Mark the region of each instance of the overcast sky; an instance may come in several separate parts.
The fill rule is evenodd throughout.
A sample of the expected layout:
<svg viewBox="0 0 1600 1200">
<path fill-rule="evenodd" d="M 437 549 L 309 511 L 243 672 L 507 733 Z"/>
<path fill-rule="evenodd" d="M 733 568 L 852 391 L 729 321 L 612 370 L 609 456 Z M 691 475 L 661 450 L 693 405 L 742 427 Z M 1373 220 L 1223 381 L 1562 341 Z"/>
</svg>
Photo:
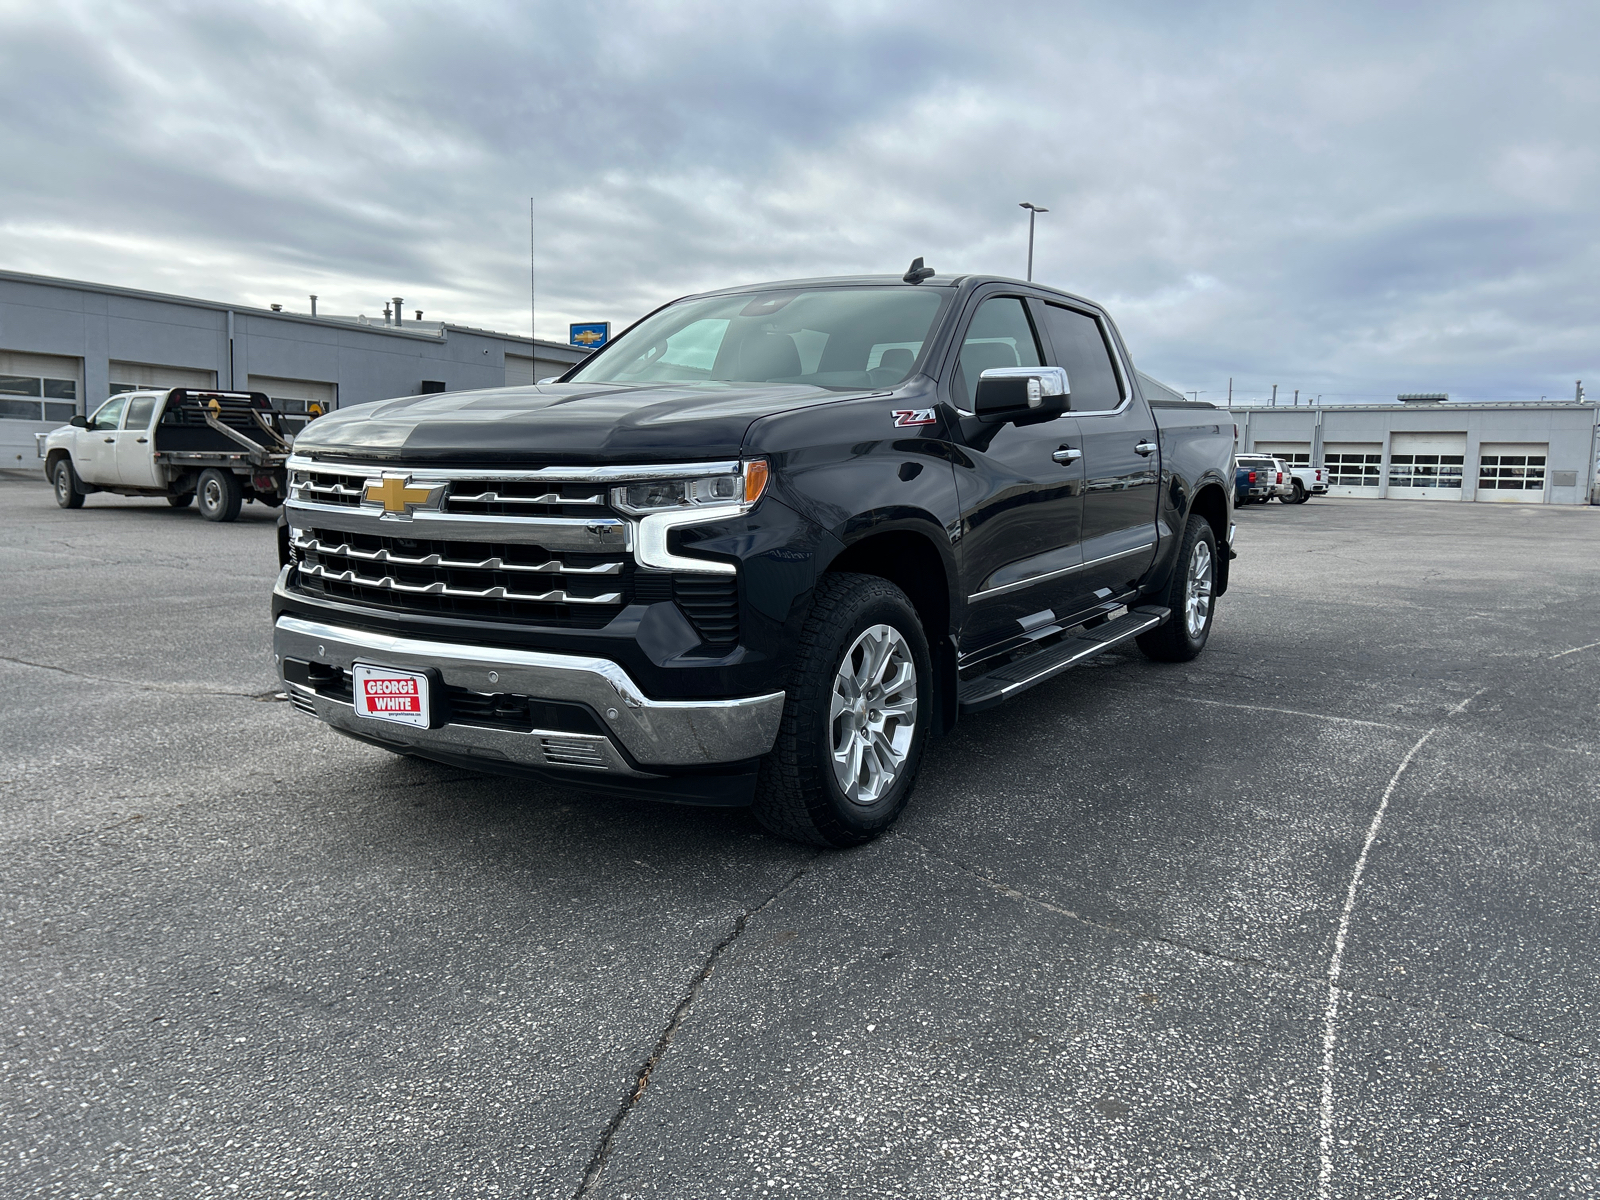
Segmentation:
<svg viewBox="0 0 1600 1200">
<path fill-rule="evenodd" d="M 429 317 L 526 334 L 529 325 L 528 198 L 535 199 L 539 335 L 564 340 L 568 320 L 628 322 L 673 295 L 743 282 L 837 273 L 902 271 L 916 254 L 940 272 L 1024 273 L 1027 199 L 1051 208 L 1039 227 L 1035 277 L 1108 304 L 1142 369 L 1208 399 L 1293 392 L 1352 402 L 1441 389 L 1461 398 L 1570 398 L 1580 376 L 1600 395 L 1597 220 L 1600 6 L 1574 4 L 990 3 L 491 3 L 87 3 L 0 1 L 0 268 L 300 310 L 314 291 L 324 312 L 377 314 L 396 293 Z"/>
</svg>

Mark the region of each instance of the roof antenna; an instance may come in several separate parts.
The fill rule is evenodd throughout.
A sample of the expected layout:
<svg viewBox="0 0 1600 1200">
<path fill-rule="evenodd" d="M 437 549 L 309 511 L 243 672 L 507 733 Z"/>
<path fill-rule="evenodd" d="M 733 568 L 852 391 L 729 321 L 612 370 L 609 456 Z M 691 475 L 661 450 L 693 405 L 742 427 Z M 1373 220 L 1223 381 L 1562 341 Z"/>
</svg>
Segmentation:
<svg viewBox="0 0 1600 1200">
<path fill-rule="evenodd" d="M 934 270 L 925 266 L 923 257 L 919 256 L 913 260 L 908 270 L 903 277 L 903 281 L 909 284 L 918 284 L 935 275 Z"/>
</svg>

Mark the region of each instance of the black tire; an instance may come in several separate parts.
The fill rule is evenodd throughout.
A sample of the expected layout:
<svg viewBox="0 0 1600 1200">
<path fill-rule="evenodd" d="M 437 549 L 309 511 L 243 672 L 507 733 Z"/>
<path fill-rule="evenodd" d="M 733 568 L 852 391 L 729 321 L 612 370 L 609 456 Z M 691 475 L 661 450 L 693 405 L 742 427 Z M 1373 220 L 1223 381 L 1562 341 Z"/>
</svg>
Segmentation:
<svg viewBox="0 0 1600 1200">
<path fill-rule="evenodd" d="M 74 468 L 69 458 L 64 456 L 57 461 L 52 473 L 52 483 L 57 504 L 63 509 L 78 509 L 83 507 L 85 497 Z"/>
<path fill-rule="evenodd" d="M 1304 503 L 1307 498 L 1307 494 L 1302 484 L 1297 479 L 1292 486 L 1293 490 L 1290 496 L 1280 496 L 1280 500 L 1284 503 L 1289 504 L 1299 504 Z"/>
<path fill-rule="evenodd" d="M 236 476 L 231 473 L 213 468 L 208 468 L 201 474 L 196 489 L 201 515 L 210 522 L 232 522 L 238 517 L 243 499 L 243 489 Z"/>
<path fill-rule="evenodd" d="M 190 492 L 179 495 L 169 495 L 166 500 L 173 509 L 181 509 L 189 507 L 193 501 L 195 496 L 195 492 Z"/>
<path fill-rule="evenodd" d="M 1171 615 L 1162 625 L 1139 636 L 1136 640 L 1141 651 L 1152 660 L 1166 662 L 1185 662 L 1195 659 L 1205 647 L 1214 620 L 1218 558 L 1216 538 L 1208 521 L 1198 516 L 1191 516 L 1186 526 L 1171 577 L 1159 595 L 1147 597 L 1148 601 L 1172 610 Z M 1202 553 L 1208 568 L 1203 592 L 1204 614 L 1192 632 L 1187 612 L 1190 576 L 1197 556 Z"/>
<path fill-rule="evenodd" d="M 923 629 L 911 602 L 899 588 L 880 577 L 844 573 L 826 575 L 816 589 L 811 610 L 799 638 L 779 732 L 773 751 L 763 760 L 753 813 L 770 831 L 799 842 L 838 848 L 863 844 L 885 831 L 903 810 L 914 786 L 934 712 L 931 662 Z M 890 661 L 912 666 L 915 710 L 905 739 L 906 723 L 885 721 L 877 728 L 905 750 L 889 782 L 879 793 L 853 798 L 847 794 L 834 765 L 835 740 L 867 737 L 856 723 L 871 714 L 872 685 L 860 696 L 860 709 L 831 716 L 835 685 L 847 656 L 865 669 L 869 648 L 857 645 L 882 625 L 898 634 L 898 642 L 888 634 L 879 635 Z M 865 756 L 858 754 L 854 786 L 860 789 L 862 770 L 871 768 Z"/>
</svg>

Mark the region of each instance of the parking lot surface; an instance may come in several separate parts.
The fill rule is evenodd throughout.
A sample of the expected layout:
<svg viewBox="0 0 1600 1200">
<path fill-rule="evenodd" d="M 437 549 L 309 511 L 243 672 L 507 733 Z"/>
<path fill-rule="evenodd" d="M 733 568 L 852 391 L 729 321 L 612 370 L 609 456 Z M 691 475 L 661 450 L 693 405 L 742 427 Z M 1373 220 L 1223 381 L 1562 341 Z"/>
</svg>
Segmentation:
<svg viewBox="0 0 1600 1200">
<path fill-rule="evenodd" d="M 253 506 L 227 527 L 157 502 L 93 496 L 81 512 L 58 511 L 42 481 L 0 479 L 0 839 L 0 1196 L 628 1197 L 1543 1196 L 1593 1193 L 1600 1170 L 1600 920 L 1596 808 L 1600 742 L 1600 509 L 1327 500 L 1241 509 L 1235 575 L 1204 657 L 1181 667 L 1110 656 L 973 719 L 932 747 L 912 806 L 894 833 L 861 850 L 823 854 L 767 836 L 745 815 L 598 798 L 401 759 L 342 738 L 275 699 L 267 599 L 275 568 L 272 513 Z"/>
</svg>

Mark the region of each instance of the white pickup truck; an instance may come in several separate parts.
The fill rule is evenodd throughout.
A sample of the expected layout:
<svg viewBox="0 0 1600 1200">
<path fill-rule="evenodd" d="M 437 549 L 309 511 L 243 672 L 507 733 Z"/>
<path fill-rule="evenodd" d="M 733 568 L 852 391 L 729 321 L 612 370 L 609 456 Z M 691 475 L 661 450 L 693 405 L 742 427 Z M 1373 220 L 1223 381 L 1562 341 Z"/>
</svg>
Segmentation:
<svg viewBox="0 0 1600 1200">
<path fill-rule="evenodd" d="M 291 442 L 265 393 L 207 391 L 178 388 L 123 393 L 111 398 L 90 417 L 75 416 L 69 425 L 53 430 L 44 442 L 45 472 L 61 508 L 81 509 L 86 495 L 100 491 L 131 496 L 164 496 L 174 508 L 184 508 L 198 497 L 201 514 L 210 521 L 233 521 L 246 500 L 276 507 L 286 498 L 286 463 Z"/>
<path fill-rule="evenodd" d="M 1279 493 L 1279 499 L 1285 503 L 1304 503 L 1313 495 L 1324 495 L 1328 489 L 1328 469 L 1324 467 L 1283 463 L 1285 481 L 1288 485 L 1287 493 Z"/>
</svg>

